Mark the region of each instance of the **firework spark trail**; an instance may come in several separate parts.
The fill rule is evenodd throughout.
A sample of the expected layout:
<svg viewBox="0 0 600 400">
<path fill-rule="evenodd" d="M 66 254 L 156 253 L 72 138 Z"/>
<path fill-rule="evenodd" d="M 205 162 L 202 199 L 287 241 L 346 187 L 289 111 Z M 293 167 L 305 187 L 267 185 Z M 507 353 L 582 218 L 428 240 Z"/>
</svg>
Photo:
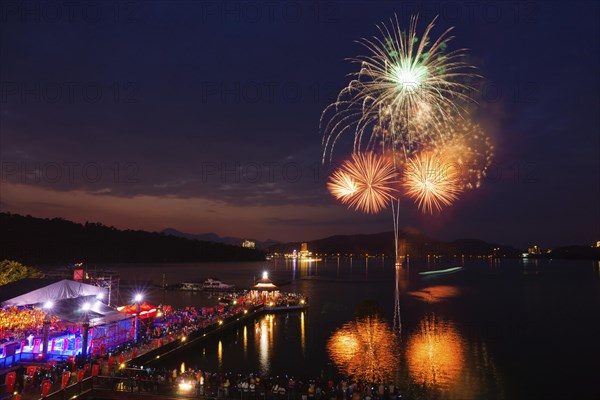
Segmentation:
<svg viewBox="0 0 600 400">
<path fill-rule="evenodd" d="M 366 153 L 356 153 L 352 155 L 351 159 L 344 162 L 340 168 L 331 175 L 327 186 L 331 194 L 350 208 L 362 211 L 368 214 L 380 212 L 384 208 L 395 198 L 396 190 L 395 186 L 397 174 L 391 162 L 371 152 Z"/>
<path fill-rule="evenodd" d="M 492 160 L 494 147 L 489 137 L 480 126 L 464 119 L 460 119 L 447 127 L 447 134 L 444 140 L 432 146 L 432 152 L 442 159 L 449 163 L 449 166 L 456 169 L 457 178 L 462 189 L 475 189 L 480 187 L 482 180 L 485 176 Z"/>
<path fill-rule="evenodd" d="M 445 132 L 439 129 L 450 114 L 462 112 L 462 103 L 470 99 L 466 94 L 472 88 L 464 81 L 477 76 L 467 71 L 474 68 L 464 61 L 465 48 L 446 53 L 447 44 L 454 38 L 449 36 L 450 28 L 433 42 L 429 37 L 435 21 L 429 24 L 419 40 L 416 29 L 417 18 L 412 16 L 408 33 L 401 31 L 397 15 L 388 26 L 384 24 L 378 26 L 381 36 L 359 41 L 371 54 L 350 59 L 361 66 L 355 78 L 339 94 L 336 102 L 326 108 L 321 118 L 321 128 L 323 132 L 323 162 L 328 154 L 331 160 L 334 147 L 338 139 L 348 132 L 354 132 L 354 151 L 372 150 L 379 144 L 382 149 L 391 148 L 407 156 L 430 142 L 442 138 Z"/>
<path fill-rule="evenodd" d="M 440 210 L 445 206 L 449 206 L 458 199 L 458 195 L 462 191 L 455 168 L 448 168 L 448 164 L 442 159 L 430 153 L 424 152 L 408 160 L 405 171 L 405 175 L 403 185 L 407 195 L 415 200 L 423 213 L 428 212 L 433 214 L 434 208 Z"/>
</svg>

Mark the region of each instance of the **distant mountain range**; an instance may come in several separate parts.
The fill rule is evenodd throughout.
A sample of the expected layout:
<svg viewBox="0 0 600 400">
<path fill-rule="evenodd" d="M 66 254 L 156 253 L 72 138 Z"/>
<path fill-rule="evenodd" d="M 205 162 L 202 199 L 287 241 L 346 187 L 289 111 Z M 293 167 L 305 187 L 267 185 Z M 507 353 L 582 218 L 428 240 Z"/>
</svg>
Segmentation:
<svg viewBox="0 0 600 400">
<path fill-rule="evenodd" d="M 76 223 L 59 218 L 45 219 L 0 212 L 0 259 L 12 259 L 26 263 L 41 264 L 87 262 L 109 263 L 146 262 L 263 261 L 266 252 L 286 253 L 301 249 L 301 242 L 282 243 L 273 240 L 255 241 L 258 251 L 240 247 L 244 239 L 235 237 L 221 237 L 215 233 L 191 234 L 167 228 L 161 232 L 149 232 L 138 230 L 121 230 L 98 223 Z M 401 231 L 399 237 L 401 253 L 417 257 L 425 257 L 429 255 L 485 256 L 493 254 L 509 257 L 519 257 L 523 251 L 514 247 L 472 239 L 460 239 L 447 242 L 434 239 L 415 231 Z M 373 234 L 337 235 L 306 242 L 310 251 L 321 254 L 385 254 L 389 256 L 394 255 L 394 238 L 393 231 Z M 557 248 L 548 253 L 529 257 L 564 259 L 600 259 L 600 248 L 588 246 L 566 246 Z"/>
<path fill-rule="evenodd" d="M 45 219 L 8 213 L 0 213 L 0 259 L 12 259 L 26 263 L 41 264 L 87 262 L 107 263 L 177 262 L 230 261 L 259 261 L 265 258 L 264 252 L 221 243 L 194 240 L 161 233 L 136 230 L 121 230 L 98 223 L 87 222 L 83 224 L 76 223 L 59 218 Z"/>
<path fill-rule="evenodd" d="M 261 249 L 265 249 L 282 242 L 269 239 L 265 241 L 261 241 L 251 238 L 227 237 L 222 237 L 213 232 L 196 234 L 182 232 L 172 228 L 167 228 L 160 232 L 164 234 L 188 239 L 221 243 L 237 246 L 241 246 L 245 239 L 255 242 L 256 248 Z"/>
<path fill-rule="evenodd" d="M 509 257 L 520 257 L 524 251 L 510 246 L 495 243 L 491 243 L 476 239 L 459 239 L 447 242 L 437 240 L 420 233 L 412 231 L 399 231 L 399 246 L 401 254 L 408 254 L 415 257 L 425 257 L 429 255 L 458 256 L 462 255 L 469 256 L 486 256 L 493 255 Z M 337 235 L 321 239 L 306 242 L 310 252 L 321 254 L 366 254 L 375 255 L 384 254 L 388 256 L 394 256 L 394 238 L 393 231 L 373 234 Z M 536 255 L 529 255 L 530 258 L 600 260 L 600 247 L 574 245 L 558 247 L 542 254 Z M 290 253 L 294 250 L 301 250 L 301 241 L 271 245 L 266 251 L 273 253 Z"/>
<path fill-rule="evenodd" d="M 402 253 L 417 257 L 424 257 L 428 255 L 466 255 L 481 256 L 493 254 L 510 257 L 515 257 L 520 255 L 523 251 L 513 247 L 474 239 L 460 239 L 449 242 L 445 242 L 433 239 L 420 233 L 401 231 L 399 235 L 399 246 Z M 344 254 L 385 254 L 389 256 L 394 255 L 394 236 L 392 231 L 374 234 L 337 235 L 307 242 L 308 249 L 314 253 L 325 254 L 337 253 Z M 295 249 L 300 250 L 301 242 L 293 242 L 274 245 L 268 248 L 269 252 L 289 253 Z"/>
</svg>

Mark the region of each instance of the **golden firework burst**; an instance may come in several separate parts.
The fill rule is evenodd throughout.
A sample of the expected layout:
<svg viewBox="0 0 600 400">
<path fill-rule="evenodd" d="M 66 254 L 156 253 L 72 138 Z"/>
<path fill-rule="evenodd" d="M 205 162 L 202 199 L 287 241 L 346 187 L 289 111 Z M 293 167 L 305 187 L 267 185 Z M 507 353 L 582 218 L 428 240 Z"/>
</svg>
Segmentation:
<svg viewBox="0 0 600 400">
<path fill-rule="evenodd" d="M 370 214 L 378 213 L 393 200 L 396 190 L 395 186 L 397 174 L 392 163 L 382 157 L 370 152 L 353 154 L 350 160 L 345 161 L 338 170 L 334 171 L 330 177 L 327 186 L 331 194 L 350 208 Z"/>
<path fill-rule="evenodd" d="M 403 185 L 407 195 L 415 200 L 422 212 L 428 212 L 433 214 L 434 209 L 441 210 L 443 206 L 449 206 L 458 199 L 458 195 L 461 191 L 456 169 L 451 167 L 445 160 L 429 152 L 423 152 L 409 159 L 406 165 Z"/>
</svg>

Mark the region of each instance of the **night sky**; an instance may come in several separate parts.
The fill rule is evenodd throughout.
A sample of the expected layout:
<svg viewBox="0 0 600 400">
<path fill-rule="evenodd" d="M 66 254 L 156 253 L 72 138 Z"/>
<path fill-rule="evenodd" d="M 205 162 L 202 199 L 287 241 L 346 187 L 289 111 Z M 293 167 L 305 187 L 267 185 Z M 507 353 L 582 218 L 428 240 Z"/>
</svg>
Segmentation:
<svg viewBox="0 0 600 400">
<path fill-rule="evenodd" d="M 420 29 L 439 13 L 435 36 L 455 25 L 453 48 L 469 47 L 470 60 L 484 77 L 475 119 L 489 131 L 495 145 L 494 165 L 480 190 L 468 192 L 454 206 L 432 216 L 421 214 L 411 202 L 403 201 L 401 224 L 440 239 L 475 238 L 517 246 L 591 244 L 600 239 L 599 93 L 600 11 L 599 2 L 415 2 L 407 1 L 297 2 L 157 1 L 56 3 L 3 1 L 0 5 L 1 210 L 43 217 L 61 217 L 79 222 L 97 221 L 120 228 L 159 230 L 169 227 L 192 233 L 213 232 L 224 235 L 284 240 L 309 240 L 336 234 L 381 232 L 392 230 L 390 211 L 371 217 L 345 209 L 326 192 L 325 183 L 330 166 L 321 167 L 320 115 L 357 68 L 344 59 L 366 53 L 354 40 L 377 34 L 376 25 L 397 13 L 401 22 L 407 23 L 411 14 L 420 13 Z M 336 149 L 336 163 L 348 155 L 343 146 Z"/>
</svg>

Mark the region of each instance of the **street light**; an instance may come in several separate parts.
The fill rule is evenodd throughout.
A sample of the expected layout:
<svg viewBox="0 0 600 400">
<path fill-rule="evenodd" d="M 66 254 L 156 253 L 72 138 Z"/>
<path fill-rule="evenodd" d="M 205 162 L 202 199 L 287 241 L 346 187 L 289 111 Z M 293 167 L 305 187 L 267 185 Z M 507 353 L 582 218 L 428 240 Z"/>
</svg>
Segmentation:
<svg viewBox="0 0 600 400">
<path fill-rule="evenodd" d="M 54 305 L 53 301 L 49 300 L 44 303 L 43 308 L 46 312 L 44 317 L 43 326 L 43 334 L 42 353 L 42 357 L 46 361 L 48 349 L 49 333 L 51 322 L 50 314 L 47 312 L 52 309 Z"/>
<path fill-rule="evenodd" d="M 90 310 L 91 306 L 90 302 L 86 302 L 82 304 L 81 309 L 84 314 L 84 321 L 82 325 L 83 329 L 82 348 L 81 354 L 84 359 L 87 355 L 87 352 L 89 332 L 89 327 L 90 325 L 88 311 Z"/>
<path fill-rule="evenodd" d="M 139 321 L 140 307 L 140 303 L 143 299 L 143 295 L 140 293 L 136 293 L 134 297 L 134 302 L 136 306 L 135 321 L 134 339 L 134 343 L 138 343 L 139 329 Z"/>
</svg>

